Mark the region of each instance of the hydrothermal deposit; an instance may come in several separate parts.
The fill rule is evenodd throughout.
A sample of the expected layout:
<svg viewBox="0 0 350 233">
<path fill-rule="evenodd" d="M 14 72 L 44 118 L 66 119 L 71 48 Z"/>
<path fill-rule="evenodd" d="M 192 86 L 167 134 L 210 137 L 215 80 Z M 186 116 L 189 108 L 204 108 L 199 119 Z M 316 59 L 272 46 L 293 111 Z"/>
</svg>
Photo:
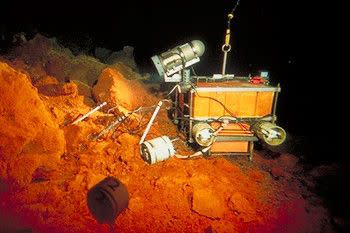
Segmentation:
<svg viewBox="0 0 350 233">
<path fill-rule="evenodd" d="M 114 228 L 116 232 L 294 232 L 332 232 L 328 211 L 322 206 L 322 200 L 309 191 L 305 181 L 312 183 L 303 173 L 296 157 L 288 153 L 273 159 L 263 154 L 256 153 L 254 161 L 250 163 L 245 157 L 226 158 L 214 157 L 183 160 L 174 157 L 151 166 L 142 160 L 139 150 L 139 140 L 153 110 L 133 114 L 112 131 L 93 141 L 94 137 L 118 116 L 137 108 L 155 106 L 162 97 L 162 92 L 152 92 L 139 80 L 143 77 L 126 64 L 120 63 L 108 65 L 85 55 L 75 56 L 52 40 L 39 35 L 1 59 L 0 68 L 0 232 L 12 232 L 23 231 L 59 233 L 70 232 L 109 232 L 109 226 L 97 222 L 91 215 L 87 206 L 87 194 L 89 189 L 108 176 L 116 177 L 126 185 L 130 195 L 129 207 L 116 219 Z M 177 129 L 168 118 L 166 108 L 162 108 L 146 139 L 162 136 L 177 137 Z M 103 101 L 107 101 L 108 105 L 78 124 L 72 125 L 73 121 Z M 180 140 L 174 144 L 179 154 L 194 153 Z"/>
</svg>

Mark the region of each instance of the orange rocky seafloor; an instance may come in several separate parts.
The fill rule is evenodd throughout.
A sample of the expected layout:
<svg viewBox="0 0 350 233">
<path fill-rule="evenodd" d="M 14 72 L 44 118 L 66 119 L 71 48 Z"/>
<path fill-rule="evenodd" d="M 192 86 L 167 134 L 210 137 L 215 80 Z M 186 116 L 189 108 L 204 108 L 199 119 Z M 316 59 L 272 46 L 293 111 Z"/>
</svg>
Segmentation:
<svg viewBox="0 0 350 233">
<path fill-rule="evenodd" d="M 87 206 L 87 191 L 107 176 L 116 177 L 125 184 L 130 195 L 129 207 L 116 218 L 114 228 L 116 232 L 330 232 L 328 212 L 322 205 L 322 201 L 308 190 L 302 183 L 301 169 L 295 156 L 283 153 L 278 159 L 270 159 L 257 153 L 252 164 L 244 157 L 227 158 L 223 157 L 200 158 L 188 160 L 173 158 L 151 165 L 144 162 L 140 155 L 138 143 L 145 125 L 150 117 L 152 110 L 144 114 L 134 114 L 115 130 L 95 141 L 91 139 L 114 119 L 116 114 L 132 110 L 140 106 L 154 106 L 161 98 L 150 93 L 145 85 L 138 81 L 125 79 L 123 73 L 114 68 L 104 68 L 100 73 L 97 84 L 92 88 L 81 80 L 67 82 L 42 69 L 39 76 L 33 77 L 34 65 L 29 68 L 18 61 L 1 59 L 0 68 L 0 232 L 26 230 L 37 232 L 109 232 L 109 226 L 97 222 L 91 215 Z M 166 110 L 163 108 L 152 127 L 147 139 L 165 135 L 176 137 L 178 132 L 167 116 Z M 76 125 L 69 124 L 98 104 L 93 101 L 108 101 L 109 105 Z M 192 153 L 181 140 L 175 143 L 180 153 Z M 107 109 L 118 105 L 118 110 L 107 113 Z"/>
</svg>

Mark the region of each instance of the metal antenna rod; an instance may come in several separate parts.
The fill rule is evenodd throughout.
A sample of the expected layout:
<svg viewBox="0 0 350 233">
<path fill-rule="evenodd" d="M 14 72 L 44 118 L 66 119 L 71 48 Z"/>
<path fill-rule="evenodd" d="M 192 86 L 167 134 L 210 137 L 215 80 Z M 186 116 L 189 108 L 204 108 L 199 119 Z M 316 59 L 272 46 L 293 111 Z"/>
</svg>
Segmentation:
<svg viewBox="0 0 350 233">
<path fill-rule="evenodd" d="M 107 102 L 103 102 L 103 103 L 99 105 L 87 113 L 76 120 L 72 123 L 74 125 L 78 123 L 86 118 L 92 114 L 97 111 L 101 108 L 107 104 Z"/>
<path fill-rule="evenodd" d="M 228 51 L 223 51 L 224 53 L 223 63 L 222 70 L 222 76 L 224 76 L 226 72 L 226 67 L 227 59 L 227 55 Z"/>
<path fill-rule="evenodd" d="M 140 140 L 139 144 L 142 144 L 144 142 L 145 138 L 146 137 L 155 118 L 159 111 L 161 106 L 162 106 L 163 102 L 164 101 L 159 101 L 159 102 L 148 124 L 147 125 L 145 130 Z"/>
<path fill-rule="evenodd" d="M 117 125 L 122 122 L 128 117 L 132 114 L 130 113 L 126 114 L 128 115 L 118 116 L 116 120 L 111 123 L 111 124 L 101 131 L 98 135 L 93 138 L 93 140 L 97 140 L 98 139 L 102 136 L 106 134 L 110 131 Z"/>
</svg>

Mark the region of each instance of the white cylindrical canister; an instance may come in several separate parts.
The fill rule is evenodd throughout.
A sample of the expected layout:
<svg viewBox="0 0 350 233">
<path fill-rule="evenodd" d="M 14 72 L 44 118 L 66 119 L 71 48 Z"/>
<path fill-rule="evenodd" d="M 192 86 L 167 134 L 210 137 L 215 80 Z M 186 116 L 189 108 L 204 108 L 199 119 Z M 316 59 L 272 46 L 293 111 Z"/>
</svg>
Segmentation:
<svg viewBox="0 0 350 233">
<path fill-rule="evenodd" d="M 157 163 L 155 162 L 163 161 L 175 155 L 175 150 L 173 145 L 169 137 L 165 136 L 160 136 L 162 137 L 155 138 L 151 140 L 146 141 L 141 144 L 141 154 L 143 158 L 147 163 L 152 164 Z"/>
</svg>

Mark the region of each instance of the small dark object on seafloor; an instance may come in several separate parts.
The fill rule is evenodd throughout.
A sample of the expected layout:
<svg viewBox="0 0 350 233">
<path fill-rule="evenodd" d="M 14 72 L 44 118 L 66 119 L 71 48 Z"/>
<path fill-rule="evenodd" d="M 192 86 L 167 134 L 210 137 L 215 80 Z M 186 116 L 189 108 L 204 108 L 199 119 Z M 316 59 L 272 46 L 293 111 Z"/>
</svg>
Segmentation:
<svg viewBox="0 0 350 233">
<path fill-rule="evenodd" d="M 98 222 L 101 223 L 113 224 L 116 218 L 128 205 L 129 199 L 129 195 L 125 185 L 123 184 L 117 179 L 113 177 L 107 177 L 101 181 L 93 187 L 88 191 L 87 199 L 88 206 L 91 213 Z"/>
</svg>

